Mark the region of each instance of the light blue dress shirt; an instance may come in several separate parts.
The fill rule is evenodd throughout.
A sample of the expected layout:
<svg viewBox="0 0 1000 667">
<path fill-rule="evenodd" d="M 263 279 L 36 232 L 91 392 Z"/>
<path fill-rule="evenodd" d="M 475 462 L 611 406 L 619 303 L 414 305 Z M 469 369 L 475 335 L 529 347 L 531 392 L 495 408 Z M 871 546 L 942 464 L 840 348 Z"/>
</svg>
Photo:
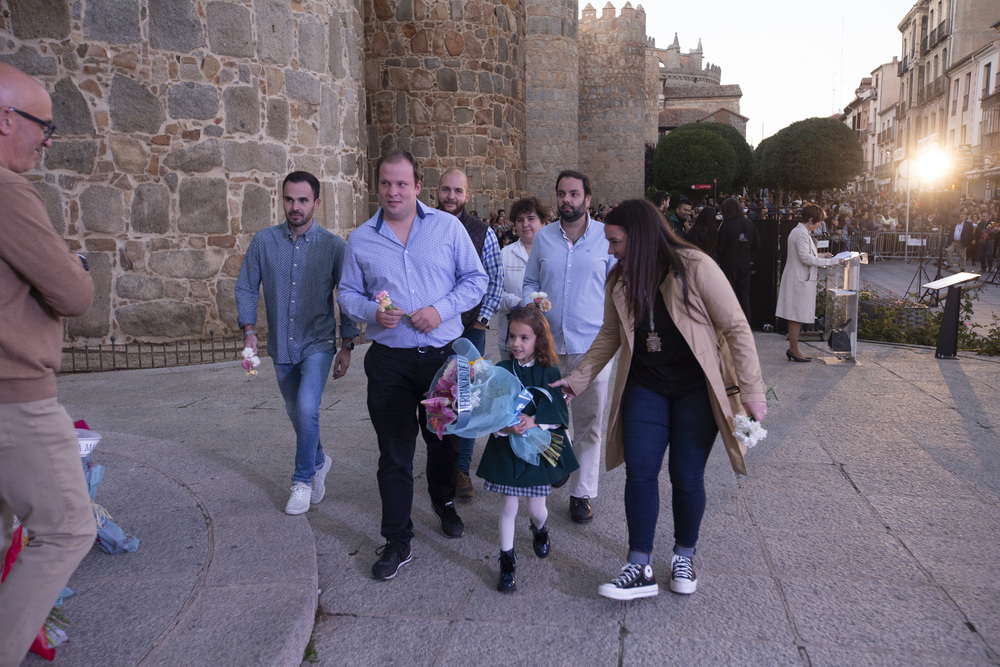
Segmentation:
<svg viewBox="0 0 1000 667">
<path fill-rule="evenodd" d="M 278 364 L 297 364 L 313 353 L 333 349 L 335 345 L 335 314 L 333 293 L 341 277 L 346 246 L 343 239 L 320 227 L 314 220 L 310 228 L 294 241 L 286 222 L 258 231 L 254 236 L 245 255 L 235 289 L 239 325 L 256 324 L 258 303 L 262 286 L 268 326 L 267 353 Z M 359 332 L 355 324 L 341 312 L 340 324 L 341 338 L 353 339 Z"/>
<path fill-rule="evenodd" d="M 536 234 L 525 270 L 522 291 L 522 304 L 529 304 L 531 292 L 546 292 L 553 308 L 545 313 L 559 354 L 580 354 L 588 351 L 603 322 L 606 278 L 616 260 L 608 253 L 609 245 L 604 235 L 604 225 L 588 217 L 588 225 L 584 234 L 571 246 L 563 232 L 560 222 L 556 221 L 541 228 Z"/>
<path fill-rule="evenodd" d="M 382 209 L 350 234 L 338 299 L 341 308 L 357 321 L 367 323 L 367 338 L 393 348 L 443 347 L 463 335 L 461 314 L 481 303 L 487 287 L 488 277 L 469 235 L 456 217 L 442 211 L 427 207 L 417 201 L 417 212 L 405 246 L 382 219 Z M 421 333 L 405 318 L 394 329 L 384 329 L 375 322 L 378 306 L 374 296 L 385 289 L 394 305 L 408 314 L 427 306 L 434 306 L 441 318 L 441 324 L 428 334 Z"/>
</svg>

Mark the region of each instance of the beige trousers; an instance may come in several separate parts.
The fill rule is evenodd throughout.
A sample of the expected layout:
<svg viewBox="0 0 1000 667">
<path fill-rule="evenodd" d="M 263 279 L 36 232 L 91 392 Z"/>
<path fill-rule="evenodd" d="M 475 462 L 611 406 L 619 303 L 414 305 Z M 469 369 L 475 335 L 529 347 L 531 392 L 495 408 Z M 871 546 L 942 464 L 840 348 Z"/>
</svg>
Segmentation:
<svg viewBox="0 0 1000 667">
<path fill-rule="evenodd" d="M 572 425 L 571 438 L 573 451 L 580 465 L 579 469 L 571 474 L 569 485 L 570 496 L 596 498 L 598 494 L 598 485 L 602 445 L 603 417 L 608 394 L 608 389 L 613 363 L 609 363 L 597 376 L 586 391 L 572 399 L 569 407 Z M 558 356 L 558 364 L 563 378 L 575 369 L 584 358 L 585 354 L 565 354 Z"/>
<path fill-rule="evenodd" d="M 60 593 L 79 563 L 94 544 L 96 527 L 79 454 L 79 446 L 70 417 L 55 398 L 26 403 L 0 404 L 0 554 L 5 554 L 12 537 L 12 517 L 17 514 L 29 537 L 28 545 L 23 549 L 0 589 L 0 667 L 19 665 Z"/>
<path fill-rule="evenodd" d="M 945 261 L 951 263 L 952 266 L 964 272 L 967 266 L 967 248 L 962 245 L 960 241 L 953 241 L 945 250 L 944 255 Z M 959 261 L 951 261 L 957 256 Z"/>
</svg>

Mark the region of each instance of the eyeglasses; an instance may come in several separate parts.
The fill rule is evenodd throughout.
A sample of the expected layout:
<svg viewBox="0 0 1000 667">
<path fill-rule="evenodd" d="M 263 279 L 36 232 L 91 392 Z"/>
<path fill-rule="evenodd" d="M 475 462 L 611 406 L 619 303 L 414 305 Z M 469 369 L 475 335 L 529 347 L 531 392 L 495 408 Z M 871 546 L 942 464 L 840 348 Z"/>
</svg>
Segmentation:
<svg viewBox="0 0 1000 667">
<path fill-rule="evenodd" d="M 12 111 L 25 118 L 38 124 L 44 128 L 43 142 L 51 138 L 56 129 L 55 125 L 40 119 L 28 113 L 13 107 L 8 107 L 8 110 Z"/>
</svg>

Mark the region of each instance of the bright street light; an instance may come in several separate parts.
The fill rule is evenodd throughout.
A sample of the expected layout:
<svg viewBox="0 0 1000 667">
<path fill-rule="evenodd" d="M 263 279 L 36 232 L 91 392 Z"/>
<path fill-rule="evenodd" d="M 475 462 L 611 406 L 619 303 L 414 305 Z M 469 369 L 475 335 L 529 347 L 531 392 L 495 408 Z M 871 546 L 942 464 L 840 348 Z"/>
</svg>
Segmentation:
<svg viewBox="0 0 1000 667">
<path fill-rule="evenodd" d="M 948 158 L 945 153 L 934 146 L 920 155 L 915 161 L 915 165 L 916 173 L 920 180 L 933 182 L 939 179 L 946 174 L 950 166 Z"/>
</svg>

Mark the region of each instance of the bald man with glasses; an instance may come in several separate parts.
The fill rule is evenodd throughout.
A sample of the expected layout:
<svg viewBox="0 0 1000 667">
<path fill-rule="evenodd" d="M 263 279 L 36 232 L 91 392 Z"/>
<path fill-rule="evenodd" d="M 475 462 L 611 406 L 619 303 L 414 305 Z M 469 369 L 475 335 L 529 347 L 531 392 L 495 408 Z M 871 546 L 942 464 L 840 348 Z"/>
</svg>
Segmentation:
<svg viewBox="0 0 1000 667">
<path fill-rule="evenodd" d="M 70 253 L 64 240 L 54 231 L 40 196 L 21 173 L 32 170 L 54 131 L 51 100 L 44 87 L 12 66 L 0 63 L 0 247 L 0 479 L 0 554 L 5 553 L 12 539 L 13 516 L 18 516 L 28 536 L 28 546 L 22 550 L 0 589 L 0 666 L 19 665 L 62 589 L 96 538 L 96 525 L 79 456 L 79 447 L 72 421 L 57 399 L 56 373 L 60 370 L 64 317 L 85 315 L 91 304 L 95 290 L 83 257 Z"/>
</svg>

